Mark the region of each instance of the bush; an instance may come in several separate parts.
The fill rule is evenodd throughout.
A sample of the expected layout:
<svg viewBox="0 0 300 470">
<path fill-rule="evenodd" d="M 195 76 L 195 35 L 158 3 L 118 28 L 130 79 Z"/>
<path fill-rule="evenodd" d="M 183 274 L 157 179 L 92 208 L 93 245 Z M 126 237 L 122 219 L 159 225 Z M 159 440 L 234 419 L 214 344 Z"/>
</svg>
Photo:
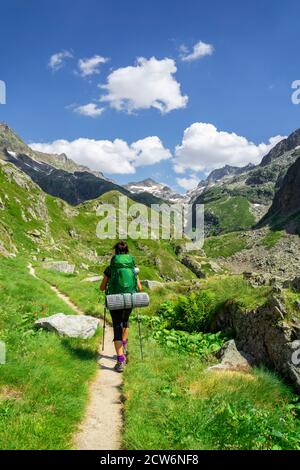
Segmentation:
<svg viewBox="0 0 300 470">
<path fill-rule="evenodd" d="M 213 292 L 206 290 L 207 291 L 193 292 L 186 296 L 180 296 L 175 305 L 172 302 L 168 301 L 161 304 L 158 314 L 164 318 L 167 322 L 167 327 L 189 332 L 202 331 L 207 331 L 208 326 L 216 306 L 216 297 Z"/>
</svg>

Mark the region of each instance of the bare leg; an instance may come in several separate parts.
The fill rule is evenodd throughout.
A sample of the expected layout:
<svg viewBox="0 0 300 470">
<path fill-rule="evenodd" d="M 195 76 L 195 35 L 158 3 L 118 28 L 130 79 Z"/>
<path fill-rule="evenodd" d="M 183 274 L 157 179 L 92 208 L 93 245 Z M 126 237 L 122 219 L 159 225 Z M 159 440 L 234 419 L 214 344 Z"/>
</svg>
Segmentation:
<svg viewBox="0 0 300 470">
<path fill-rule="evenodd" d="M 129 328 L 123 328 L 123 333 L 122 337 L 123 341 L 127 340 L 128 338 L 129 332 Z"/>
<path fill-rule="evenodd" d="M 118 356 L 124 355 L 123 354 L 123 346 L 122 341 L 115 341 L 114 343 L 116 352 Z"/>
</svg>

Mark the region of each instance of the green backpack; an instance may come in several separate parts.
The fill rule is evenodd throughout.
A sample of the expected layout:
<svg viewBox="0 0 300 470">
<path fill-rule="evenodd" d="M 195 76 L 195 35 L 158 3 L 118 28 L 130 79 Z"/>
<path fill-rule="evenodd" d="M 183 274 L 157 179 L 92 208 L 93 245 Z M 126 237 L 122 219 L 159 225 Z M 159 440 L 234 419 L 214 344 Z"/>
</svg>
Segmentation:
<svg viewBox="0 0 300 470">
<path fill-rule="evenodd" d="M 118 255 L 114 255 L 111 261 L 110 268 L 110 274 L 107 291 L 108 295 L 114 294 L 127 293 L 134 293 L 138 291 L 137 281 L 137 277 L 134 271 L 135 265 L 136 267 L 134 258 L 130 255 L 126 254 L 120 254 Z"/>
</svg>

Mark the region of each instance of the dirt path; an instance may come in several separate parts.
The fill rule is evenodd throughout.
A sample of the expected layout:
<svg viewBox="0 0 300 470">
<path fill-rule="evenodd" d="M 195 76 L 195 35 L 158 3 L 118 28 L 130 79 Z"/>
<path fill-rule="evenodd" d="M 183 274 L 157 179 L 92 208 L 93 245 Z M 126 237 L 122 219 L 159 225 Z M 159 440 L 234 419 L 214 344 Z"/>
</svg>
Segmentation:
<svg viewBox="0 0 300 470">
<path fill-rule="evenodd" d="M 114 349 L 112 327 L 106 328 L 105 350 L 104 355 L 100 354 L 99 359 L 100 370 L 98 371 L 97 376 L 90 388 L 90 399 L 85 418 L 75 438 L 74 443 L 76 449 L 81 450 L 118 450 L 120 447 L 120 437 L 122 425 L 122 408 L 120 388 L 122 381 L 122 376 L 114 371 L 113 367 L 115 363 L 114 356 Z"/>
<path fill-rule="evenodd" d="M 104 353 L 99 353 L 98 361 L 99 367 L 96 376 L 90 386 L 89 391 L 89 401 L 83 421 L 74 437 L 74 448 L 77 450 L 119 450 L 121 442 L 122 416 L 122 405 L 120 388 L 122 384 L 122 375 L 115 372 L 113 369 L 115 362 L 115 354 L 113 342 L 113 332 L 111 326 L 106 324 L 105 347 Z M 66 295 L 61 293 L 57 288 L 49 284 L 54 293 L 78 314 L 82 315 L 84 314 Z M 29 273 L 34 277 L 39 279 L 33 267 L 30 263 L 28 266 Z"/>
</svg>

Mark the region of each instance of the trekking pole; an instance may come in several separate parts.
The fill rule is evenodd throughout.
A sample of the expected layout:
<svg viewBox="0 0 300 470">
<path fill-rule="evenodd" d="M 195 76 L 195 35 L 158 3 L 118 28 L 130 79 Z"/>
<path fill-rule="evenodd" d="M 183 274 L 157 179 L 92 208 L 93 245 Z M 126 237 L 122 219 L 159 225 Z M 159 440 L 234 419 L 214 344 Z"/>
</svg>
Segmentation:
<svg viewBox="0 0 300 470">
<path fill-rule="evenodd" d="M 142 362 L 144 360 L 143 349 L 142 341 L 141 328 L 141 320 L 139 312 L 137 316 L 138 322 L 139 339 L 140 341 L 140 350 Z"/>
<path fill-rule="evenodd" d="M 106 316 L 107 308 L 105 303 L 104 308 L 104 315 L 103 326 L 103 330 L 102 347 L 102 351 L 104 351 L 105 340 L 105 336 L 106 322 Z"/>
</svg>

